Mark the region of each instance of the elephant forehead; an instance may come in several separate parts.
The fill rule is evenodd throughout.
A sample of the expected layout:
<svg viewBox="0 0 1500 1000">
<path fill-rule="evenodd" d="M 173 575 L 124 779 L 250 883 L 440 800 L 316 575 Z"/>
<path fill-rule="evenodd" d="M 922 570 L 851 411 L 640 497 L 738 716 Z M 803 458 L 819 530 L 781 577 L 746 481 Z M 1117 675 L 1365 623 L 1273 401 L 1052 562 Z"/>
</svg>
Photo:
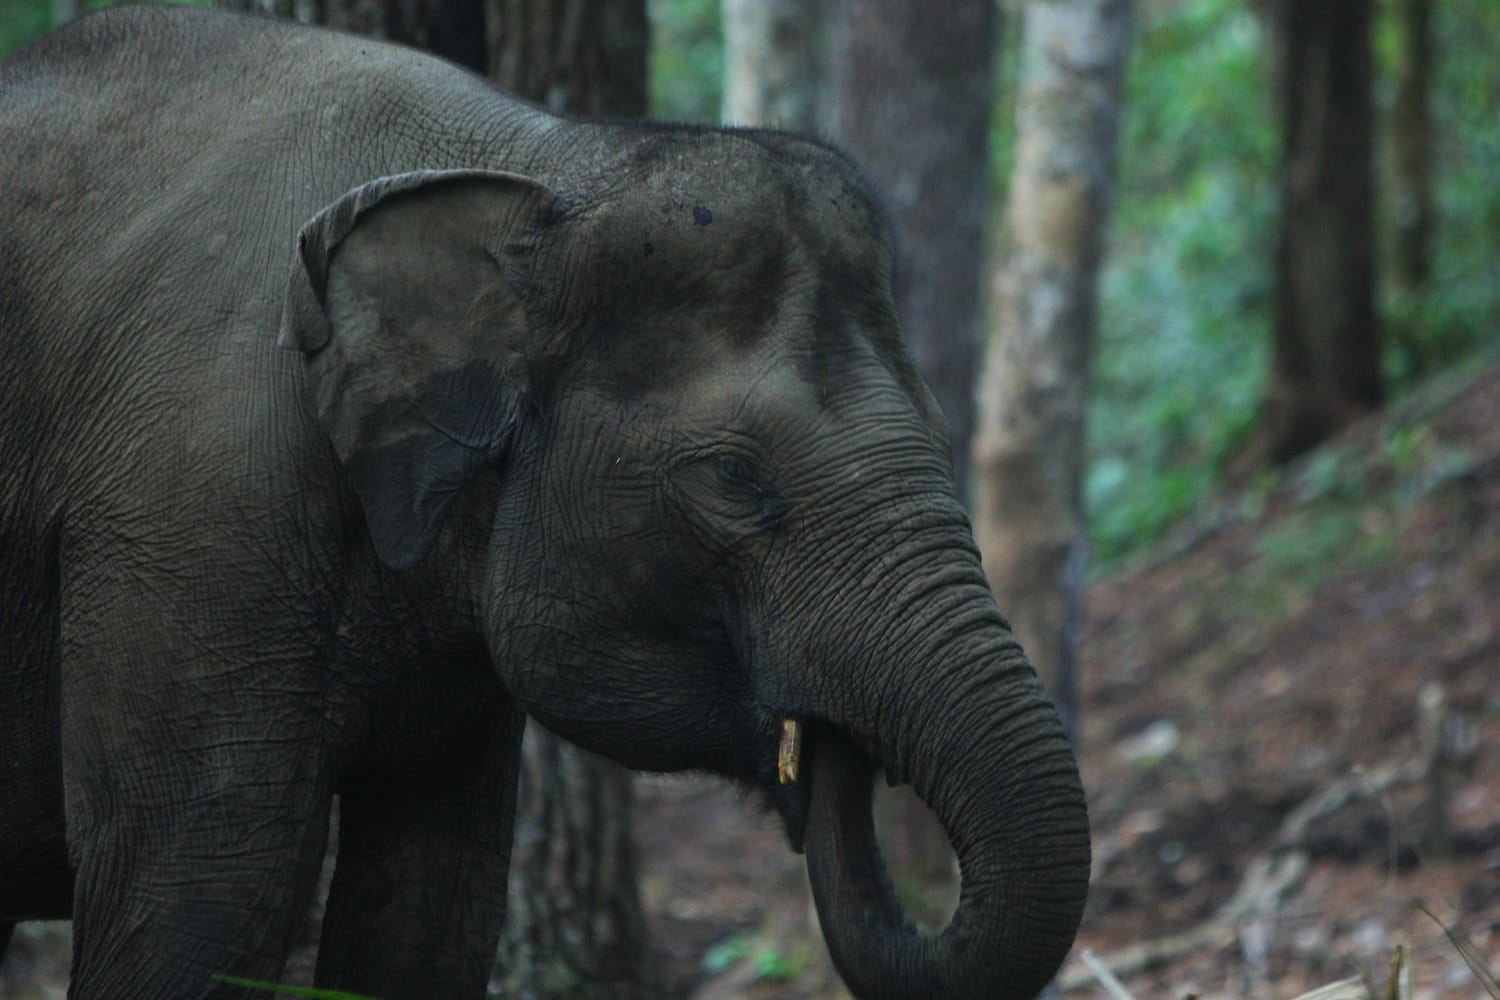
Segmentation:
<svg viewBox="0 0 1500 1000">
<path fill-rule="evenodd" d="M 725 256 L 781 253 L 790 238 L 811 248 L 817 256 L 883 258 L 888 254 L 885 221 L 851 167 L 836 153 L 815 143 L 779 133 L 670 130 L 655 134 L 615 168 L 597 215 L 610 243 L 626 257 L 676 259 L 692 264 Z"/>
</svg>

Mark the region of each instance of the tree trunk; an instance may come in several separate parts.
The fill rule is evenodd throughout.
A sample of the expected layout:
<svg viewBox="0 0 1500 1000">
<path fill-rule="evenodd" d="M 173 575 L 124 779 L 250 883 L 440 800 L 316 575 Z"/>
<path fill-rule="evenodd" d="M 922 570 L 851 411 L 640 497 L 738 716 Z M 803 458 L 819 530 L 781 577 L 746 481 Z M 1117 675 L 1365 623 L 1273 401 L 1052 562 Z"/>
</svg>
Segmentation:
<svg viewBox="0 0 1500 1000">
<path fill-rule="evenodd" d="M 956 0 L 943 4 L 940 16 L 928 0 L 832 0 L 828 29 L 829 58 L 823 124 L 830 137 L 850 153 L 890 212 L 897 240 L 896 302 L 909 344 L 950 425 L 956 476 L 962 490 L 967 491 L 974 404 L 974 384 L 981 319 L 981 265 L 987 209 L 987 156 L 996 24 L 994 0 Z"/>
<path fill-rule="evenodd" d="M 1395 191 L 1395 238 L 1393 278 L 1395 289 L 1404 299 L 1422 294 L 1430 272 L 1433 222 L 1434 217 L 1431 180 L 1432 142 L 1429 100 L 1432 59 L 1431 16 L 1429 0 L 1398 0 L 1397 8 L 1400 55 L 1396 98 L 1391 121 Z M 1402 345 L 1412 372 L 1419 373 L 1427 366 L 1423 352 L 1411 329 L 1398 326 L 1392 337 Z"/>
<path fill-rule="evenodd" d="M 482 0 L 486 13 L 489 74 L 509 91 L 559 112 L 603 117 L 642 117 L 646 114 L 648 29 L 645 0 L 596 0 L 587 4 L 569 0 Z"/>
<path fill-rule="evenodd" d="M 728 124 L 763 125 L 807 133 L 816 129 L 820 79 L 822 71 L 824 5 L 828 0 L 722 0 L 725 59 L 725 80 L 722 119 Z"/>
<path fill-rule="evenodd" d="M 1082 503 L 1087 387 L 1096 334 L 1098 283 L 1113 184 L 1132 6 L 1129 0 L 1033 0 L 1024 6 L 1016 155 L 1006 210 L 1008 236 L 1004 256 L 993 277 L 994 326 L 981 384 L 981 415 L 976 448 L 976 535 L 997 600 L 1057 704 L 1076 746 L 1078 726 L 1076 652 L 1086 552 Z"/>
<path fill-rule="evenodd" d="M 1293 458 L 1381 404 L 1380 339 L 1375 309 L 1370 12 L 1369 0 L 1261 0 L 1273 58 L 1274 87 L 1282 133 L 1280 229 L 1276 254 L 1277 285 L 1271 370 L 1262 424 L 1265 455 L 1277 463 Z"/>
<path fill-rule="evenodd" d="M 393 41 L 427 50 L 478 73 L 485 73 L 487 69 L 486 30 L 486 14 L 483 0 L 383 0 L 385 37 Z"/>
<path fill-rule="evenodd" d="M 650 982 L 644 918 L 636 884 L 637 866 L 630 820 L 633 792 L 629 773 L 610 761 L 582 751 L 533 723 L 526 733 L 511 868 L 509 908 L 493 987 L 512 1000 L 646 1000 L 658 994 Z"/>
<path fill-rule="evenodd" d="M 1398 0 L 1400 63 L 1392 126 L 1395 168 L 1397 179 L 1397 233 L 1394 278 L 1403 292 L 1416 292 L 1425 282 L 1429 274 L 1432 234 L 1431 147 L 1432 135 L 1429 112 L 1429 99 L 1432 58 L 1429 0 Z"/>
</svg>

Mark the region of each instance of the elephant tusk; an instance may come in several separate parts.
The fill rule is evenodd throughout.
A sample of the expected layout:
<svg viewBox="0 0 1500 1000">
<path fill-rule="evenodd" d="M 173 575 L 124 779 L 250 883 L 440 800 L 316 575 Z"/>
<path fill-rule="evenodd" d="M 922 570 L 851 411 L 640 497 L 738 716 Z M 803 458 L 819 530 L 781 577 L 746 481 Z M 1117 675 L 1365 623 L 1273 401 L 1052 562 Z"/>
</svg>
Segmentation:
<svg viewBox="0 0 1500 1000">
<path fill-rule="evenodd" d="M 778 776 L 781 784 L 789 784 L 797 781 L 800 756 L 802 730 L 802 722 L 788 718 L 783 720 L 778 753 Z"/>
</svg>

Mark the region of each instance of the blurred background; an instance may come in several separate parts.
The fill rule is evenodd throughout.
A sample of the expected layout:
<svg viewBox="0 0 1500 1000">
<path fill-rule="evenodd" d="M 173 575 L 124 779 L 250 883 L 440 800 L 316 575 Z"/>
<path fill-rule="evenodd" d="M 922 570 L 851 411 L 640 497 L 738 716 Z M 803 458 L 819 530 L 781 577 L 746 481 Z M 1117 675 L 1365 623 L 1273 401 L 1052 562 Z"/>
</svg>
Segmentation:
<svg viewBox="0 0 1500 1000">
<path fill-rule="evenodd" d="M 1490 0 L 430 0 L 220 0 L 216 5 L 321 23 L 430 49 L 562 113 L 785 127 L 818 135 L 848 151 L 889 209 L 898 242 L 897 300 L 912 348 L 953 429 L 955 460 L 993 587 L 1073 730 L 1095 823 L 1095 882 L 1080 941 L 1057 986 L 1067 996 L 1290 998 L 1341 980 L 1339 996 L 1500 997 L 1500 715 L 1500 4 Z M 698 778 L 636 778 L 534 732 L 528 736 L 508 935 L 494 991 L 517 997 L 838 997 L 799 869 L 773 822 L 732 791 Z M 939 927 L 952 906 L 952 860 L 921 804 L 886 796 L 881 831 L 903 899 L 922 922 Z M 0 970 L 0 1000 L 64 995 L 67 927 L 25 925 Z M 0 0 L 0 55 L 103 5 L 99 0 Z"/>
</svg>

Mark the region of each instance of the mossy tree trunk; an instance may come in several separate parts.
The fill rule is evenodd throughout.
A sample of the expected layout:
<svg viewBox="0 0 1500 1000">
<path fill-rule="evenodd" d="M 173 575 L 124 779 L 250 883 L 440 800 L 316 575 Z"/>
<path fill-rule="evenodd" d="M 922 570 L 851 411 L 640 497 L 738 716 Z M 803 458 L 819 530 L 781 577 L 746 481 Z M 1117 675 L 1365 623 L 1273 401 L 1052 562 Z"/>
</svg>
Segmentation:
<svg viewBox="0 0 1500 1000">
<path fill-rule="evenodd" d="M 1433 55 L 1430 0 L 1398 0 L 1396 7 L 1400 53 L 1396 95 L 1390 123 L 1393 162 L 1395 233 L 1392 279 L 1395 291 L 1409 305 L 1425 291 L 1430 273 L 1434 223 L 1432 183 L 1433 139 L 1430 110 L 1430 98 Z M 1404 353 L 1411 372 L 1422 372 L 1428 365 L 1421 345 L 1408 321 L 1391 330 L 1393 339 Z"/>
<path fill-rule="evenodd" d="M 1078 725 L 1076 651 L 1086 553 L 1082 499 L 1088 378 L 1096 338 L 1098 283 L 1115 174 L 1123 82 L 1132 14 L 1130 0 L 1032 0 L 1023 7 L 1021 83 L 1017 103 L 1017 145 L 1006 208 L 1004 249 L 992 278 L 993 323 L 980 390 L 980 420 L 975 449 L 975 529 L 987 574 L 999 602 L 1076 740 Z"/>
<path fill-rule="evenodd" d="M 1262 418 L 1263 451 L 1274 462 L 1290 460 L 1381 405 L 1380 337 L 1375 305 L 1373 126 L 1370 29 L 1372 4 L 1365 0 L 1259 0 L 1272 56 L 1273 88 L 1281 130 L 1282 154 L 1272 360 Z"/>
</svg>

